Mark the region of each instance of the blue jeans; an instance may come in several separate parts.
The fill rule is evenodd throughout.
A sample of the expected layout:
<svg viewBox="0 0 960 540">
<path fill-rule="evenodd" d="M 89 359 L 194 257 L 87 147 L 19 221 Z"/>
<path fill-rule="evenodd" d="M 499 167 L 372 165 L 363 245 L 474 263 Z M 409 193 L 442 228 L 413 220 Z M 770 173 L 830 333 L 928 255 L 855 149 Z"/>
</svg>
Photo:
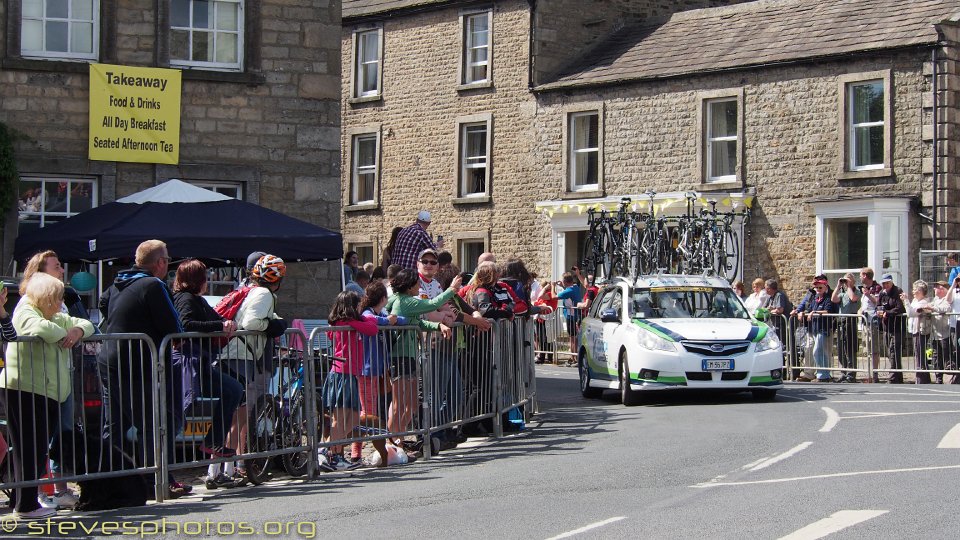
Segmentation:
<svg viewBox="0 0 960 540">
<path fill-rule="evenodd" d="M 829 380 L 831 376 L 829 368 L 830 364 L 830 360 L 827 349 L 827 343 L 830 338 L 829 334 L 821 334 L 819 333 L 814 335 L 813 357 L 815 367 L 824 368 L 816 370 L 816 378 L 819 380 Z"/>
</svg>

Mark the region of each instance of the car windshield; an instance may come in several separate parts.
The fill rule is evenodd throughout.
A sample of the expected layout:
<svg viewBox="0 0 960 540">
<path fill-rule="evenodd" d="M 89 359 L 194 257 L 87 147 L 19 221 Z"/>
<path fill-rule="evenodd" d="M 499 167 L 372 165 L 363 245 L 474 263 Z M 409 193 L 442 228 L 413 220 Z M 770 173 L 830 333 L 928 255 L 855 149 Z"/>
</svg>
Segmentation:
<svg viewBox="0 0 960 540">
<path fill-rule="evenodd" d="M 749 319 L 748 313 L 733 290 L 724 288 L 700 287 L 657 287 L 646 289 L 635 289 L 631 304 L 631 317 L 645 319 L 672 318 L 718 318 Z"/>
</svg>

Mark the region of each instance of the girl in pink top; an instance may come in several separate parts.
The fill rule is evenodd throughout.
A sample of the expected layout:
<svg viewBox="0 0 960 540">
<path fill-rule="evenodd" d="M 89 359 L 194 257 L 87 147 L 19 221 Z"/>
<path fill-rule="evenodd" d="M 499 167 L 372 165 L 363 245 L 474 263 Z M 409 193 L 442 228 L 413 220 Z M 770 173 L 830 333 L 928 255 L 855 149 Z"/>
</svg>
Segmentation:
<svg viewBox="0 0 960 540">
<path fill-rule="evenodd" d="M 328 318 L 330 326 L 350 327 L 350 330 L 336 330 L 327 332 L 333 344 L 334 358 L 331 370 L 324 382 L 321 393 L 324 410 L 330 413 L 330 428 L 326 441 L 339 441 L 349 436 L 359 426 L 360 398 L 357 376 L 361 374 L 364 360 L 363 335 L 374 337 L 377 333 L 377 325 L 375 320 L 363 319 L 359 310 L 360 298 L 355 292 L 345 291 L 338 294 Z M 328 471 L 341 470 L 348 470 L 360 465 L 347 462 L 341 455 L 342 447 L 337 447 L 335 452 L 327 447 L 320 451 L 320 469 Z"/>
</svg>

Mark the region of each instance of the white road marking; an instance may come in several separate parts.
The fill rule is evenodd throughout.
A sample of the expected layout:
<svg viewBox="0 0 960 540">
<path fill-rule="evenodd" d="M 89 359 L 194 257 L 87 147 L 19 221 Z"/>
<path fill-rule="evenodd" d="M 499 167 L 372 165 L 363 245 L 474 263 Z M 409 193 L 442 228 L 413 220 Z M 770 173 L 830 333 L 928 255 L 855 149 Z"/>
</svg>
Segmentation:
<svg viewBox="0 0 960 540">
<path fill-rule="evenodd" d="M 584 532 L 610 524 L 627 518 L 624 516 L 620 516 L 597 522 L 550 538 L 547 540 L 557 540 L 571 537 Z"/>
<path fill-rule="evenodd" d="M 693 488 L 707 488 L 725 486 L 784 483 L 789 482 L 833 478 L 850 477 L 854 476 L 899 473 L 908 472 L 917 472 L 941 470 L 960 469 L 960 465 L 949 465 L 947 466 L 938 466 L 896 469 L 860 471 L 854 472 L 825 474 L 802 477 L 793 477 L 763 480 L 731 482 L 706 482 L 689 486 Z"/>
<path fill-rule="evenodd" d="M 916 392 L 886 392 L 866 393 L 854 394 L 856 395 L 865 397 L 868 396 L 888 396 L 907 395 L 916 397 L 918 396 L 937 397 L 941 397 L 941 393 L 944 393 L 956 395 L 956 392 L 929 390 L 929 392 L 935 392 L 930 394 L 923 394 Z"/>
<path fill-rule="evenodd" d="M 956 424 L 951 430 L 947 432 L 938 445 L 937 448 L 960 448 L 960 424 Z"/>
<path fill-rule="evenodd" d="M 878 417 L 898 416 L 917 415 L 940 414 L 956 414 L 960 413 L 960 410 L 946 410 L 942 411 L 928 411 L 906 412 L 879 412 L 851 411 L 847 412 L 848 416 L 844 416 L 841 419 L 879 418 Z M 858 416 L 849 416 L 850 415 L 860 415 Z"/>
<path fill-rule="evenodd" d="M 820 429 L 819 432 L 830 432 L 837 424 L 840 420 L 840 416 L 834 409 L 827 407 L 821 407 L 827 417 L 824 424 Z"/>
<path fill-rule="evenodd" d="M 960 403 L 960 400 L 838 400 L 831 403 L 858 403 L 862 404 L 871 403 Z"/>
<path fill-rule="evenodd" d="M 786 536 L 781 537 L 779 540 L 812 540 L 819 539 L 846 528 L 879 516 L 889 512 L 885 510 L 845 510 L 836 512 L 829 517 L 820 520 L 798 530 Z"/>
<path fill-rule="evenodd" d="M 813 444 L 812 442 L 808 441 L 800 444 L 789 450 L 771 458 L 765 460 L 749 469 L 752 472 L 758 471 L 791 457 Z"/>
<path fill-rule="evenodd" d="M 762 458 L 743 466 L 742 469 L 746 470 L 751 468 L 768 459 L 770 459 L 766 457 L 762 457 Z"/>
</svg>

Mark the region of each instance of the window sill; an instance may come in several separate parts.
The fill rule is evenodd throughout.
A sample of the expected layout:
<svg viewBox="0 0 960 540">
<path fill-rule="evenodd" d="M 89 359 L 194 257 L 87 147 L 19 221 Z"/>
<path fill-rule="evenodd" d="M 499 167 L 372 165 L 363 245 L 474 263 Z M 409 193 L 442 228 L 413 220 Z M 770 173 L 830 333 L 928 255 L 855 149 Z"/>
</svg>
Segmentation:
<svg viewBox="0 0 960 540">
<path fill-rule="evenodd" d="M 574 191 L 568 191 L 560 195 L 562 200 L 572 200 L 603 197 L 605 196 L 605 190 L 598 187 L 597 189 Z"/>
<path fill-rule="evenodd" d="M 455 88 L 457 92 L 462 92 L 481 89 L 488 89 L 493 87 L 493 80 L 486 80 L 482 81 L 459 85 Z"/>
<path fill-rule="evenodd" d="M 89 65 L 97 60 L 81 59 L 74 60 L 58 59 L 43 60 L 39 59 L 12 57 L 8 57 L 3 59 L 1 66 L 3 69 L 24 70 L 56 72 L 79 73 L 89 73 Z"/>
<path fill-rule="evenodd" d="M 265 83 L 265 78 L 262 74 L 243 72 L 230 72 L 209 70 L 193 67 L 171 67 L 171 69 L 180 69 L 184 80 L 236 83 L 251 85 L 261 85 Z"/>
<path fill-rule="evenodd" d="M 888 178 L 893 176 L 892 168 L 887 167 L 885 168 L 854 171 L 846 170 L 839 171 L 838 180 L 854 180 L 865 179 Z"/>
<path fill-rule="evenodd" d="M 347 100 L 349 104 L 355 105 L 360 104 L 378 102 L 382 102 L 383 98 L 382 94 L 378 94 L 373 96 L 357 97 L 352 97 Z"/>
<path fill-rule="evenodd" d="M 463 197 L 459 197 L 452 199 L 452 204 L 456 205 L 486 204 L 491 202 L 491 197 L 487 195 L 488 196 L 479 196 Z"/>
<path fill-rule="evenodd" d="M 345 206 L 343 208 L 344 213 L 358 212 L 371 211 L 376 210 L 380 210 L 380 205 L 376 202 L 371 202 L 369 203 L 357 204 Z"/>
<path fill-rule="evenodd" d="M 707 183 L 703 183 L 696 187 L 696 189 L 702 192 L 729 191 L 727 190 L 741 188 L 743 187 L 742 181 L 737 180 L 731 181 L 715 182 Z"/>
</svg>

